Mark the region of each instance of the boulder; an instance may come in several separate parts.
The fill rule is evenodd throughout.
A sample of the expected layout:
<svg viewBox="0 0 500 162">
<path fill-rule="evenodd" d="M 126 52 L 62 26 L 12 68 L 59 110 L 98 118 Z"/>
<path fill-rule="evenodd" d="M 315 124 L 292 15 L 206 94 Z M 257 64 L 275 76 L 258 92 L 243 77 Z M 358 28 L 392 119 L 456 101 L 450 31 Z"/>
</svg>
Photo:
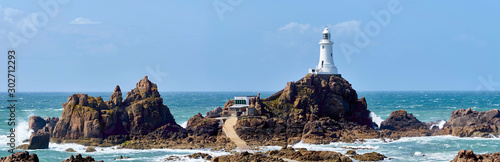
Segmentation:
<svg viewBox="0 0 500 162">
<path fill-rule="evenodd" d="M 500 113 L 498 109 L 494 109 L 489 111 L 485 111 L 479 112 L 470 108 L 466 109 L 461 109 L 453 111 L 449 120 L 438 133 L 441 134 L 450 134 L 454 136 L 465 137 L 485 137 L 496 136 L 500 135 Z"/>
<path fill-rule="evenodd" d="M 83 158 L 81 154 L 77 154 L 76 156 L 71 155 L 69 159 L 64 160 L 61 162 L 105 162 L 101 160 L 102 161 L 97 161 L 93 158 L 90 156 L 86 156 L 88 157 Z"/>
<path fill-rule="evenodd" d="M 385 138 L 398 139 L 402 137 L 428 136 L 432 134 L 432 131 L 428 129 L 425 123 L 418 120 L 413 114 L 409 114 L 404 110 L 397 110 L 390 114 L 389 118 L 382 122 L 380 128 L 382 131 L 381 136 Z"/>
<path fill-rule="evenodd" d="M 38 130 L 38 132 L 31 135 L 28 147 L 28 149 L 44 149 L 48 148 L 50 140 L 50 133 L 42 130 Z"/>
<path fill-rule="evenodd" d="M 492 162 L 500 160 L 500 152 L 493 153 L 489 154 L 485 154 L 477 155 L 471 150 L 460 150 L 453 160 L 450 161 L 453 162 Z"/>
<path fill-rule="evenodd" d="M 415 129 L 425 129 L 427 128 L 426 124 L 420 121 L 415 117 L 414 118 L 413 114 L 409 114 L 404 110 L 398 110 L 393 112 L 392 112 L 389 117 L 381 123 L 380 129 L 385 129 L 394 131 L 398 130 L 399 131 Z"/>
<path fill-rule="evenodd" d="M 68 152 L 76 152 L 73 148 L 69 148 L 64 151 Z"/>
<path fill-rule="evenodd" d="M 29 152 L 25 151 L 23 152 L 17 152 L 6 157 L 2 157 L 0 158 L 0 162 L 39 162 L 39 160 L 36 154 L 29 154 Z"/>
<path fill-rule="evenodd" d="M 44 126 L 45 128 L 46 122 L 43 118 L 42 118 L 39 116 L 30 116 L 29 119 L 29 129 L 33 130 L 33 132 L 37 132 L 38 130 L 43 128 Z"/>
<path fill-rule="evenodd" d="M 87 147 L 85 152 L 94 152 L 97 150 L 93 147 Z"/>
</svg>

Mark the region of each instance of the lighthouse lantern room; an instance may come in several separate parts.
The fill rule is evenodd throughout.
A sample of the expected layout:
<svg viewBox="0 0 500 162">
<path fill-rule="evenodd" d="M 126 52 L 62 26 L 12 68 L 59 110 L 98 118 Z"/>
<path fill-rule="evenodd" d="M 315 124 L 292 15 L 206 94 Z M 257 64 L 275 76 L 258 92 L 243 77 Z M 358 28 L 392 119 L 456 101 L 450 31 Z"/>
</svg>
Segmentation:
<svg viewBox="0 0 500 162">
<path fill-rule="evenodd" d="M 315 69 L 309 69 L 309 73 L 314 74 L 333 74 L 337 75 L 338 73 L 337 69 L 334 63 L 333 56 L 333 52 L 332 47 L 334 43 L 330 40 L 331 36 L 330 32 L 328 28 L 325 28 L 323 32 L 322 33 L 322 39 L 319 43 L 320 47 L 320 55 L 319 62 Z"/>
</svg>

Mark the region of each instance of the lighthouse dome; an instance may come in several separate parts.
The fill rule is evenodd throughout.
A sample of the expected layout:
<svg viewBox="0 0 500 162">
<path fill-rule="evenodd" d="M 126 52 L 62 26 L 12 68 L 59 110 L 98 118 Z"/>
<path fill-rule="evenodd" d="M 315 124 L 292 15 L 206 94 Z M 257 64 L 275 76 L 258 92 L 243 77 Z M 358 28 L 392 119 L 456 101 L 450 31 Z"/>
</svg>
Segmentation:
<svg viewBox="0 0 500 162">
<path fill-rule="evenodd" d="M 325 28 L 323 32 L 322 31 L 322 36 L 323 40 L 328 40 L 329 42 L 330 38 L 330 33 L 328 28 Z"/>
<path fill-rule="evenodd" d="M 325 28 L 323 32 L 321 33 L 325 34 L 330 33 L 328 28 Z"/>
</svg>

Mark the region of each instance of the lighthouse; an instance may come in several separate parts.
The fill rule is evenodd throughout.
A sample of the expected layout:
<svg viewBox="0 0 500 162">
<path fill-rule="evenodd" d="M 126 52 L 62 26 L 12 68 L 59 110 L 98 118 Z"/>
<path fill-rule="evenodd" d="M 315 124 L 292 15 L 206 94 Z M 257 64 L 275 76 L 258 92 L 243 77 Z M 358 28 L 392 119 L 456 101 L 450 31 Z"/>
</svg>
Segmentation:
<svg viewBox="0 0 500 162">
<path fill-rule="evenodd" d="M 322 39 L 319 43 L 320 47 L 320 53 L 319 62 L 315 69 L 309 69 L 309 73 L 314 74 L 333 74 L 337 75 L 338 73 L 337 69 L 334 63 L 333 56 L 333 52 L 332 47 L 334 43 L 330 40 L 331 36 L 330 32 L 328 28 L 325 28 L 322 33 Z"/>
</svg>

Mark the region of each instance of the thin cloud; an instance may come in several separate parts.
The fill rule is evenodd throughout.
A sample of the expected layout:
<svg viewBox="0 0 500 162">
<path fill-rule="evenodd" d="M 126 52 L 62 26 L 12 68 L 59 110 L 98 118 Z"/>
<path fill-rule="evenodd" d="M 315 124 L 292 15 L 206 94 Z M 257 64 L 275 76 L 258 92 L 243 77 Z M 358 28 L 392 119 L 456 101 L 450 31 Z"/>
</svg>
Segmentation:
<svg viewBox="0 0 500 162">
<path fill-rule="evenodd" d="M 288 31 L 297 30 L 302 33 L 308 29 L 309 29 L 311 25 L 309 24 L 301 24 L 294 22 L 290 22 L 290 23 L 284 26 L 277 29 L 279 31 Z"/>
<path fill-rule="evenodd" d="M 13 23 L 15 21 L 13 20 L 19 17 L 22 16 L 23 12 L 23 11 L 17 9 L 11 8 L 4 8 L 2 9 L 0 5 L 0 14 L 3 14 L 3 20 L 9 22 Z"/>
<path fill-rule="evenodd" d="M 487 44 L 487 42 L 483 40 L 470 35 L 464 34 L 463 33 L 461 34 L 457 37 L 454 39 L 458 41 L 470 42 L 476 45 L 477 46 L 486 46 Z"/>
<path fill-rule="evenodd" d="M 94 21 L 91 19 L 89 18 L 79 17 L 70 22 L 70 24 L 84 25 L 93 24 L 101 24 L 101 22 L 95 21 Z"/>
<path fill-rule="evenodd" d="M 348 34 L 346 35 L 352 34 L 358 31 L 359 31 L 360 25 L 361 25 L 361 21 L 355 20 L 349 20 L 351 21 L 347 21 L 341 22 L 336 24 L 331 27 L 332 32 L 336 34 L 337 35 L 344 34 Z"/>
</svg>

